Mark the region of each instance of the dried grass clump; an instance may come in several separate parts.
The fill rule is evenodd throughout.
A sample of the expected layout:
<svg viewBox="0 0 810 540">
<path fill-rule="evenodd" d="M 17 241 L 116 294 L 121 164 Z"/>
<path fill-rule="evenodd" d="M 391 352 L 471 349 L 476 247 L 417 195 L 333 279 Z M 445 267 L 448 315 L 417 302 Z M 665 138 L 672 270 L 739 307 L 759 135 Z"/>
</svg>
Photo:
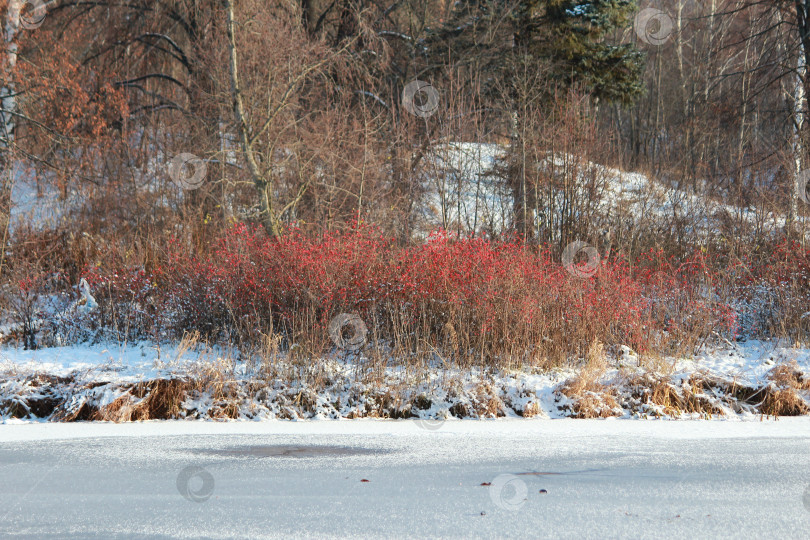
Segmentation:
<svg viewBox="0 0 810 540">
<path fill-rule="evenodd" d="M 117 423 L 142 420 L 146 420 L 143 409 L 140 405 L 140 401 L 135 398 L 129 391 L 113 401 L 107 406 L 97 410 L 93 414 L 93 420 L 108 421 Z"/>
<path fill-rule="evenodd" d="M 182 405 L 191 386 L 187 381 L 180 379 L 158 379 L 132 385 L 126 393 L 116 399 L 108 405 L 92 413 L 89 419 L 94 420 L 120 422 L 182 418 L 184 414 Z"/>
<path fill-rule="evenodd" d="M 623 412 L 616 399 L 616 389 L 605 385 L 600 382 L 606 371 L 608 364 L 601 341 L 593 341 L 589 347 L 586 364 L 575 378 L 568 380 L 556 391 L 574 402 L 567 406 L 576 418 L 604 418 L 616 416 L 621 416 Z"/>
<path fill-rule="evenodd" d="M 226 419 L 238 419 L 240 414 L 239 404 L 233 401 L 217 403 L 212 405 L 208 411 L 210 418 L 219 420 Z"/>
<path fill-rule="evenodd" d="M 788 363 L 781 364 L 773 368 L 768 374 L 767 378 L 780 388 L 791 388 L 797 390 L 810 390 L 810 379 L 806 378 L 804 374 L 800 369 L 796 361 L 794 360 Z"/>
<path fill-rule="evenodd" d="M 746 410 L 768 416 L 798 416 L 810 413 L 810 408 L 805 401 L 798 393 L 805 384 L 797 374 L 799 370 L 794 370 L 795 366 L 791 365 L 787 367 L 779 366 L 771 371 L 768 377 L 771 383 L 757 387 L 742 385 L 734 381 L 726 381 L 705 377 L 691 377 L 695 384 L 706 390 L 713 389 L 721 394 L 737 412 Z"/>
<path fill-rule="evenodd" d="M 761 414 L 772 416 L 800 416 L 810 413 L 810 408 L 802 397 L 800 397 L 794 389 L 790 388 L 782 389 L 770 387 L 766 387 L 765 396 L 759 408 Z"/>
<path fill-rule="evenodd" d="M 26 377 L 18 382 L 10 379 L 6 382 L 14 389 L 11 398 L 0 401 L 0 414 L 16 418 L 47 418 L 52 415 L 60 403 L 58 387 L 72 383 L 73 379 L 38 373 Z"/>
<path fill-rule="evenodd" d="M 476 415 L 480 418 L 493 418 L 505 416 L 504 410 L 505 405 L 499 396 L 497 392 L 489 382 L 482 382 L 476 386 L 473 404 Z"/>
<path fill-rule="evenodd" d="M 800 394 L 810 389 L 810 380 L 805 377 L 795 360 L 788 363 L 778 365 L 768 372 L 767 378 L 772 383 L 762 389 L 763 396 L 759 409 L 762 414 L 773 416 L 798 416 L 810 413 L 810 408 L 805 400 Z"/>
<path fill-rule="evenodd" d="M 636 410 L 652 406 L 654 415 L 656 407 L 663 409 L 663 414 L 668 416 L 677 417 L 683 414 L 697 414 L 708 417 L 723 414 L 723 410 L 704 395 L 704 380 L 700 378 L 693 378 L 679 387 L 672 383 L 670 378 L 648 373 L 631 378 L 625 385 L 629 388 L 632 402 L 629 407 Z"/>
<path fill-rule="evenodd" d="M 583 419 L 598 418 L 606 418 L 610 417 L 621 416 L 623 413 L 617 401 L 612 389 L 603 389 L 600 391 L 587 391 L 582 394 L 575 397 L 569 395 L 574 401 L 570 408 L 575 418 Z"/>
<path fill-rule="evenodd" d="M 81 398 L 75 401 L 71 400 L 66 400 L 59 404 L 50 418 L 51 421 L 60 422 L 88 421 L 96 419 L 98 408 L 90 403 L 86 398 Z"/>
<path fill-rule="evenodd" d="M 353 408 L 345 416 L 350 419 L 366 418 L 405 419 L 417 416 L 413 409 L 420 408 L 415 405 L 416 401 L 424 405 L 420 399 L 412 401 L 406 399 L 407 392 L 404 386 L 395 386 L 385 389 L 378 387 L 361 392 L 349 397 L 347 404 Z M 339 416 L 340 401 L 332 404 L 334 414 Z"/>
<path fill-rule="evenodd" d="M 525 418 L 530 418 L 543 415 L 543 412 L 540 405 L 539 401 L 530 401 L 520 410 L 515 410 L 519 415 Z"/>
<path fill-rule="evenodd" d="M 190 386 L 187 381 L 180 379 L 160 379 L 137 385 L 135 395 L 146 394 L 142 402 L 145 413 L 150 419 L 159 419 L 176 418 L 181 416 L 182 404 L 185 400 Z"/>
</svg>

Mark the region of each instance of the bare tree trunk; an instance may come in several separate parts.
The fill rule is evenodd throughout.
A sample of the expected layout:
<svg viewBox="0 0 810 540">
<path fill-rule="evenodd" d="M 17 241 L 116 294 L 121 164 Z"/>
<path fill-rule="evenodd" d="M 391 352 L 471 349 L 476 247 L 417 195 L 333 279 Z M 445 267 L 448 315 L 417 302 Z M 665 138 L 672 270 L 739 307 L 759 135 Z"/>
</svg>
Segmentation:
<svg viewBox="0 0 810 540">
<path fill-rule="evenodd" d="M 0 106 L 2 110 L 0 114 L 0 122 L 2 122 L 2 132 L 0 136 L 0 147 L 4 152 L 13 144 L 15 122 L 13 113 L 16 108 L 15 88 L 12 79 L 12 73 L 17 63 L 17 49 L 16 38 L 20 28 L 20 11 L 23 4 L 18 0 L 9 0 L 6 17 L 4 36 L 6 56 L 3 77 L 4 86 L 0 90 Z"/>
<path fill-rule="evenodd" d="M 530 200 L 531 193 L 526 168 L 530 166 L 528 155 L 527 142 L 526 123 L 528 119 L 525 104 L 525 96 L 519 97 L 523 103 L 523 119 L 519 118 L 518 111 L 512 111 L 511 148 L 512 154 L 509 166 L 510 184 L 512 185 L 514 222 L 516 231 L 523 236 L 524 243 L 534 239 L 534 229 L 533 204 Z"/>
<path fill-rule="evenodd" d="M 710 90 L 712 86 L 712 77 L 715 73 L 713 69 L 714 64 L 713 60 L 715 51 L 715 27 L 717 20 L 717 0 L 711 0 L 710 11 L 708 22 L 708 42 L 705 52 L 703 80 L 703 112 L 707 111 L 710 97 Z M 699 153 L 693 152 L 692 163 L 705 162 L 708 156 L 710 143 L 707 137 L 703 137 L 703 141 L 700 147 Z M 714 165 L 712 173 L 716 172 L 717 167 Z M 717 135 L 715 138 L 715 145 L 717 140 Z"/>
<path fill-rule="evenodd" d="M 227 18 L 227 33 L 230 61 L 231 89 L 234 117 L 237 127 L 241 148 L 255 187 L 259 193 L 261 221 L 267 233 L 277 238 L 280 236 L 278 218 L 274 215 L 273 202 L 273 186 L 262 173 L 253 150 L 253 143 L 245 112 L 239 75 L 238 60 L 238 53 L 234 29 L 234 4 L 232 0 L 224 0 Z"/>
<path fill-rule="evenodd" d="M 803 166 L 804 146 L 803 142 L 804 120 L 804 108 L 806 97 L 807 71 L 806 73 L 807 59 L 806 41 L 808 36 L 807 6 L 805 0 L 796 0 L 797 24 L 800 37 L 796 63 L 796 71 L 792 88 L 788 95 L 791 109 L 793 128 L 793 135 L 791 145 L 793 164 L 793 178 L 791 194 L 785 227 L 789 231 L 798 214 L 798 202 L 804 194 L 800 192 L 807 187 L 801 185 L 801 181 Z"/>
<path fill-rule="evenodd" d="M 749 91 L 752 74 L 749 69 L 749 63 L 751 52 L 751 40 L 746 40 L 743 64 L 743 71 L 741 75 L 741 115 L 739 128 L 737 149 L 738 169 L 738 194 L 742 195 L 743 186 L 746 176 L 744 169 L 745 138 L 748 114 L 749 112 Z M 745 205 L 741 196 L 736 204 L 741 208 Z M 751 21 L 752 25 L 756 21 Z"/>
<path fill-rule="evenodd" d="M 804 109 L 805 93 L 803 80 L 805 73 L 805 57 L 801 49 L 797 59 L 797 70 L 790 98 L 792 111 L 793 134 L 791 146 L 793 165 L 793 182 L 789 207 L 785 226 L 791 225 L 795 220 L 798 213 L 798 202 L 802 195 L 801 179 L 803 167 L 803 157 L 804 151 L 802 137 L 804 126 Z"/>
<path fill-rule="evenodd" d="M 682 103 L 682 111 L 684 122 L 689 116 L 689 110 L 690 96 L 687 89 L 687 79 L 684 68 L 683 25 L 683 17 L 684 3 L 679 2 L 677 7 L 676 18 L 676 37 L 675 41 L 676 45 L 676 51 Z M 692 124 L 688 121 L 685 136 L 685 148 L 690 148 L 692 139 Z M 684 159 L 684 165 L 687 165 L 683 167 L 684 176 L 689 175 L 690 184 L 694 182 L 693 168 L 691 163 L 686 164 Z"/>
<path fill-rule="evenodd" d="M 2 131 L 0 135 L 0 242 L 0 272 L 5 261 L 6 244 L 9 232 L 11 207 L 11 193 L 13 181 L 12 160 L 11 155 L 14 139 L 16 122 L 13 113 L 16 108 L 16 92 L 13 80 L 13 73 L 17 60 L 17 49 L 16 38 L 20 28 L 20 22 L 21 9 L 24 4 L 19 0 L 9 0 L 8 4 L 3 38 L 5 47 L 5 64 L 2 76 L 4 84 L 0 90 L 0 122 Z"/>
</svg>

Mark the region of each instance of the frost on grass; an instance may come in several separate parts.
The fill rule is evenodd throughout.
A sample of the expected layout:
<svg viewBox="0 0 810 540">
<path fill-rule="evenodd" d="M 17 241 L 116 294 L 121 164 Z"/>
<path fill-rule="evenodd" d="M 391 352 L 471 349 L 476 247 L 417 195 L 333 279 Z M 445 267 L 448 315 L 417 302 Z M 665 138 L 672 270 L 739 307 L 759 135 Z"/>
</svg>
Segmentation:
<svg viewBox="0 0 810 540">
<path fill-rule="evenodd" d="M 162 350 L 145 343 L 119 349 L 88 345 L 27 351 L 0 348 L 0 417 L 4 421 L 102 421 L 123 422 L 156 419 L 238 420 L 371 418 L 443 420 L 462 418 L 479 419 L 506 417 L 543 418 L 705 418 L 800 415 L 810 413 L 810 356 L 806 349 L 782 348 L 763 342 L 750 342 L 712 351 L 697 359 L 664 359 L 654 363 L 640 357 L 628 362 L 631 352 L 608 353 L 596 342 L 579 364 L 548 370 L 449 369 L 439 365 L 426 369 L 376 366 L 360 355 L 323 357 L 319 362 L 302 362 L 290 356 L 278 356 L 272 363 L 234 360 L 224 351 L 201 346 L 183 346 Z"/>
</svg>

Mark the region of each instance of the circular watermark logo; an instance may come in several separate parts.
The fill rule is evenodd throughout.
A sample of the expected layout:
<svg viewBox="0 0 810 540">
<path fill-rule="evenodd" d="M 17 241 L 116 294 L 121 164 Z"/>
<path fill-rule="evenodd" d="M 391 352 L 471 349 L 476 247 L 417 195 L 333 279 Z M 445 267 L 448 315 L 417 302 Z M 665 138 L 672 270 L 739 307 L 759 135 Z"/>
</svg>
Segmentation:
<svg viewBox="0 0 810 540">
<path fill-rule="evenodd" d="M 189 466 L 180 471 L 177 477 L 176 482 L 178 492 L 186 499 L 191 502 L 201 503 L 207 501 L 213 494 L 215 484 L 213 475 L 204 468 L 197 466 Z"/>
<path fill-rule="evenodd" d="M 403 89 L 402 100 L 403 105 L 408 112 L 416 116 L 423 118 L 427 118 L 433 115 L 438 109 L 440 97 L 438 91 L 429 83 L 420 80 L 416 80 L 407 84 Z"/>
<path fill-rule="evenodd" d="M 28 30 L 32 30 L 40 27 L 44 22 L 47 12 L 46 6 L 43 0 L 25 0 L 20 6 L 20 26 Z"/>
<path fill-rule="evenodd" d="M 509 474 L 501 474 L 494 479 L 489 487 L 489 494 L 492 501 L 499 508 L 513 512 L 518 511 L 525 504 L 527 499 L 528 489 L 524 481 L 515 475 Z"/>
<path fill-rule="evenodd" d="M 368 330 L 364 322 L 358 314 L 341 313 L 333 318 L 329 323 L 327 329 L 330 337 L 338 348 L 353 351 L 359 350 L 365 343 Z"/>
<path fill-rule="evenodd" d="M 444 424 L 446 420 L 442 418 L 441 419 L 425 418 L 420 418 L 413 420 L 419 428 L 424 429 L 428 431 L 435 431 L 440 429 Z"/>
<path fill-rule="evenodd" d="M 181 153 L 174 157 L 170 162 L 168 168 L 170 177 L 174 183 L 184 190 L 195 190 L 202 186 L 207 174 L 207 165 L 205 161 L 194 154 L 186 153 Z"/>
<path fill-rule="evenodd" d="M 582 241 L 576 241 L 569 244 L 564 250 L 562 256 L 562 262 L 565 269 L 571 274 L 580 278 L 591 278 L 597 271 L 600 264 L 600 257 L 597 249 Z M 575 262 L 580 253 L 584 254 L 588 258 L 584 265 Z"/>
<path fill-rule="evenodd" d="M 663 45 L 671 37 L 674 26 L 673 20 L 669 14 L 661 10 L 654 8 L 646 8 L 639 11 L 636 15 L 634 25 L 635 31 L 640 40 L 650 45 L 657 46 Z"/>
</svg>

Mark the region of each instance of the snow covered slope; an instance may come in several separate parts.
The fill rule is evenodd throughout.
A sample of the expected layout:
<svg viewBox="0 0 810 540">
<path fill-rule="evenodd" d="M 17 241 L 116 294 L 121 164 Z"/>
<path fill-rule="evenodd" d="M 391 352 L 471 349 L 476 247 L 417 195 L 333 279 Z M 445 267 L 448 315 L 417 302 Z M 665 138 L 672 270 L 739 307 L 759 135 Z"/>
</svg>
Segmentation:
<svg viewBox="0 0 810 540">
<path fill-rule="evenodd" d="M 177 410 L 168 416 L 192 419 L 240 419 L 244 420 L 364 418 L 368 417 L 421 418 L 429 425 L 464 418 L 509 417 L 559 418 L 582 414 L 580 400 L 610 398 L 600 415 L 630 418 L 669 417 L 673 418 L 758 417 L 763 402 L 789 386 L 810 379 L 810 350 L 793 348 L 770 342 L 748 341 L 703 353 L 693 358 L 664 358 L 658 367 L 640 366 L 638 357 L 627 348 L 609 358 L 609 363 L 591 389 L 571 396 L 565 389 L 582 374 L 581 366 L 550 370 L 492 371 L 436 367 L 426 371 L 399 366 L 386 368 L 382 373 L 370 371 L 356 356 L 325 358 L 319 362 L 319 386 L 288 375 L 296 370 L 282 358 L 269 374 L 267 366 L 234 360 L 222 351 L 205 348 L 186 350 L 183 346 L 159 348 L 144 342 L 126 346 L 83 345 L 26 351 L 7 347 L 0 348 L 0 422 L 87 419 L 123 421 L 166 415 L 172 411 L 150 412 L 150 394 L 167 391 L 167 381 L 177 381 Z M 795 386 L 797 406 L 810 403 L 810 387 Z M 665 400 L 652 398 L 646 391 L 669 394 Z"/>
</svg>

